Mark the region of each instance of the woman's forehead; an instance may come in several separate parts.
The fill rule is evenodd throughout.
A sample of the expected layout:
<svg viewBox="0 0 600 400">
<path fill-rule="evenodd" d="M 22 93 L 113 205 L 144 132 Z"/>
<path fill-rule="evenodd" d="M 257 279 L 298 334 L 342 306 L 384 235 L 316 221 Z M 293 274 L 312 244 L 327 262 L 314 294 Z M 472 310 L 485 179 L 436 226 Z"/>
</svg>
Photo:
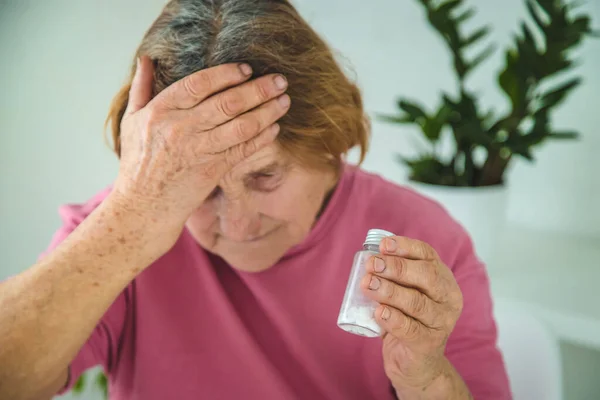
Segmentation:
<svg viewBox="0 0 600 400">
<path fill-rule="evenodd" d="M 235 179 L 242 179 L 249 176 L 262 173 L 272 173 L 288 167 L 291 163 L 290 157 L 286 155 L 276 143 L 273 143 L 268 146 L 258 151 L 235 166 L 231 171 L 231 177 Z"/>
</svg>

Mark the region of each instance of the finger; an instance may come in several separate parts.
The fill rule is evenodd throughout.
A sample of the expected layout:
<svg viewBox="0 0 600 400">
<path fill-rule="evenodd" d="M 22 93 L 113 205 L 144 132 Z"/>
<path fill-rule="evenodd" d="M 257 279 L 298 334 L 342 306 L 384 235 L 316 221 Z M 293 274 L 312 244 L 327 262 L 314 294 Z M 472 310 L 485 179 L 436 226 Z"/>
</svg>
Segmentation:
<svg viewBox="0 0 600 400">
<path fill-rule="evenodd" d="M 226 150 L 232 147 L 248 141 L 263 131 L 285 115 L 290 106 L 290 97 L 285 94 L 268 102 L 255 109 L 209 131 L 198 134 L 198 148 L 202 148 L 205 152 L 218 153 Z"/>
<path fill-rule="evenodd" d="M 252 155 L 273 142 L 279 133 L 281 127 L 277 124 L 273 124 L 262 132 L 257 136 L 250 140 L 230 148 L 223 152 L 224 156 L 224 161 L 226 165 L 226 168 L 231 168 L 246 158 Z"/>
<path fill-rule="evenodd" d="M 429 335 L 429 328 L 428 328 L 415 319 L 405 314 L 401 311 L 387 305 L 380 305 L 375 312 L 375 317 L 376 321 L 384 331 L 401 340 L 406 342 L 417 341 L 421 340 Z"/>
<path fill-rule="evenodd" d="M 427 243 L 414 239 L 398 236 L 391 236 L 393 237 L 388 237 L 383 240 L 380 245 L 380 251 L 384 254 L 397 255 L 403 257 L 412 259 L 433 260 L 437 260 L 438 258 L 437 252 Z"/>
<path fill-rule="evenodd" d="M 257 107 L 266 102 L 279 96 L 284 93 L 287 88 L 287 81 L 282 75 L 276 74 L 264 76 L 217 94 L 208 99 L 196 107 L 203 119 L 200 124 L 210 129 L 227 122 L 244 113 Z"/>
<path fill-rule="evenodd" d="M 424 294 L 416 289 L 404 287 L 390 281 L 368 273 L 361 282 L 361 286 L 368 297 L 381 304 L 388 305 L 397 309 L 420 322 L 426 326 L 433 329 L 439 329 L 443 327 L 444 322 L 442 316 L 442 305 L 435 302 Z"/>
<path fill-rule="evenodd" d="M 127 107 L 124 114 L 124 118 L 138 111 L 147 105 L 152 98 L 152 91 L 154 68 L 152 62 L 148 56 L 142 56 L 137 59 L 136 71 L 130 87 Z"/>
<path fill-rule="evenodd" d="M 247 80 L 251 77 L 252 73 L 251 67 L 247 64 L 241 64 L 229 63 L 201 70 L 184 77 L 167 88 L 157 96 L 171 109 L 188 109 L 192 108 L 214 94 L 233 86 L 239 85 Z"/>
<path fill-rule="evenodd" d="M 446 294 L 450 287 L 446 273 L 440 268 L 447 268 L 442 264 L 434 261 L 412 260 L 397 256 L 376 255 L 372 257 L 367 261 L 366 266 L 367 271 L 403 286 L 414 288 L 422 292 L 427 296 L 437 302 L 441 302 L 445 300 Z"/>
</svg>

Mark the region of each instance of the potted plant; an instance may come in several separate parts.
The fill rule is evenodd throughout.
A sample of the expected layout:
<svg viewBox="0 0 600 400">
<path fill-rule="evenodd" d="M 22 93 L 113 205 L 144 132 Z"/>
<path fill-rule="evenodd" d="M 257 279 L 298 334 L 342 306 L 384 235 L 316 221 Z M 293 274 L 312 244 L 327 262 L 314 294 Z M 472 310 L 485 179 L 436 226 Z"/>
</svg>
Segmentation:
<svg viewBox="0 0 600 400">
<path fill-rule="evenodd" d="M 586 36 L 593 35 L 589 16 L 576 13 L 576 4 L 563 0 L 524 0 L 532 23 L 521 22 L 519 31 L 505 52 L 505 62 L 496 78 L 500 88 L 509 101 L 508 111 L 500 113 L 482 108 L 478 102 L 478 95 L 466 87 L 468 77 L 496 48 L 489 44 L 473 58 L 466 58 L 473 46 L 480 45 L 491 29 L 487 26 L 476 29 L 469 34 L 464 33 L 463 24 L 475 14 L 473 8 L 463 9 L 463 0 L 418 0 L 425 10 L 429 24 L 439 34 L 451 53 L 457 88 L 455 94 L 443 93 L 436 109 L 428 111 L 416 101 L 404 98 L 398 100 L 399 113 L 395 115 L 380 115 L 381 120 L 392 123 L 416 125 L 427 141 L 429 147 L 416 158 L 398 157 L 408 167 L 410 184 L 423 193 L 443 204 L 455 218 L 459 220 L 472 235 L 480 256 L 484 259 L 490 257 L 497 232 L 502 228 L 506 206 L 506 173 L 513 159 L 518 156 L 533 162 L 533 148 L 547 140 L 577 139 L 579 133 L 572 131 L 560 131 L 553 128 L 551 117 L 555 109 L 581 82 L 580 77 L 564 74 L 575 66 L 572 54 Z M 445 135 L 451 136 L 453 147 L 450 155 L 444 155 L 440 145 Z"/>
</svg>

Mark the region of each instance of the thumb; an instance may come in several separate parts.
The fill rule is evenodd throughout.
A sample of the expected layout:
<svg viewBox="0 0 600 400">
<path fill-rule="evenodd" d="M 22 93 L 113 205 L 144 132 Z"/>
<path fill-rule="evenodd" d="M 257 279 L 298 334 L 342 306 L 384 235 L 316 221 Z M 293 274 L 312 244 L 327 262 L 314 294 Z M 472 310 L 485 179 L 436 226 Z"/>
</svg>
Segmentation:
<svg viewBox="0 0 600 400">
<path fill-rule="evenodd" d="M 147 105 L 152 98 L 152 89 L 154 70 L 153 64 L 148 56 L 142 56 L 137 59 L 136 71 L 130 87 L 128 103 L 127 107 L 125 111 L 124 118 L 138 111 Z"/>
</svg>

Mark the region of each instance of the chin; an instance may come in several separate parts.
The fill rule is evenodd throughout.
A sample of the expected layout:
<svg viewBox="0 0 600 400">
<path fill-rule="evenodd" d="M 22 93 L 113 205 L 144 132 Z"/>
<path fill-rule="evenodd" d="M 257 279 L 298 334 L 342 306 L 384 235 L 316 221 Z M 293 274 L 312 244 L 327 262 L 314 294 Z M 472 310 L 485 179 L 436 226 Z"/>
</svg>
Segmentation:
<svg viewBox="0 0 600 400">
<path fill-rule="evenodd" d="M 275 257 L 270 258 L 260 257 L 252 257 L 251 255 L 239 256 L 232 256 L 225 254 L 219 254 L 221 258 L 222 258 L 233 268 L 240 271 L 254 273 L 262 272 L 270 268 L 276 264 L 280 257 L 275 258 Z"/>
<path fill-rule="evenodd" d="M 281 234 L 280 229 L 276 229 L 263 237 L 255 240 L 245 241 L 238 241 L 229 239 L 218 234 L 212 233 L 208 235 L 195 235 L 193 230 L 189 230 L 199 245 L 207 251 L 222 258 L 228 265 L 237 270 L 252 273 L 257 273 L 265 271 L 277 264 L 285 254 L 296 242 L 288 235 Z"/>
</svg>

